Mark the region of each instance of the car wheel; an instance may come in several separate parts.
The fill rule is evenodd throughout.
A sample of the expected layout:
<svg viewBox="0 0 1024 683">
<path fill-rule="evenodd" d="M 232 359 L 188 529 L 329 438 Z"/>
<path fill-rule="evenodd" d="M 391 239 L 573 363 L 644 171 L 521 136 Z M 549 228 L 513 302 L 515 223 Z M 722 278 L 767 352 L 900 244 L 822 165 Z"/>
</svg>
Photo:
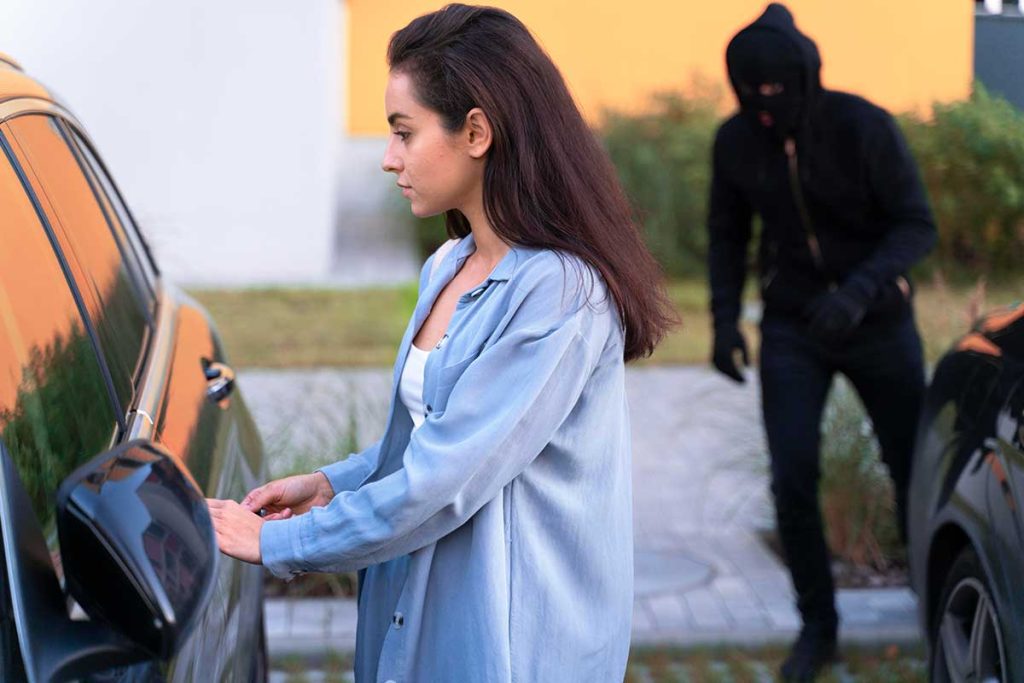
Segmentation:
<svg viewBox="0 0 1024 683">
<path fill-rule="evenodd" d="M 960 553 L 947 575 L 931 630 L 932 659 L 930 680 L 936 683 L 959 683 L 969 681 L 984 683 L 1006 683 L 1006 662 L 998 611 L 994 602 L 987 578 L 976 553 L 973 548 L 968 547 Z"/>
</svg>

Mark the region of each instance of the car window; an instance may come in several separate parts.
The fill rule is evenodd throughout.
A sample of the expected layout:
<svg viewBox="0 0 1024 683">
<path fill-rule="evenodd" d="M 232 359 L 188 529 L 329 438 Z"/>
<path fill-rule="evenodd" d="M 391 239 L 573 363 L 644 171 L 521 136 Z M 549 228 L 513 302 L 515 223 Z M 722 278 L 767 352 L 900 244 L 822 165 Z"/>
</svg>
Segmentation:
<svg viewBox="0 0 1024 683">
<path fill-rule="evenodd" d="M 15 465 L 53 549 L 57 546 L 54 530 L 54 502 L 59 484 L 73 469 L 110 447 L 116 434 L 118 422 L 106 381 L 80 310 L 39 216 L 5 153 L 0 153 L 0 204 L 3 208 L 3 219 L 0 223 L 0 436 Z"/>
<path fill-rule="evenodd" d="M 29 115 L 16 118 L 3 125 L 7 130 L 12 147 L 50 221 L 97 332 L 100 348 L 110 372 L 121 406 L 129 406 L 134 394 L 134 381 L 142 361 L 142 352 L 148 329 L 147 304 L 122 257 L 121 252 L 95 194 L 55 120 L 49 116 Z"/>
<path fill-rule="evenodd" d="M 154 289 L 156 278 L 155 268 L 151 261 L 143 239 L 116 187 L 89 143 L 72 126 L 66 127 L 74 141 L 74 146 L 81 156 L 82 165 L 89 175 L 103 205 L 115 235 L 121 247 L 122 257 L 136 279 L 141 285 L 142 292 L 147 298 L 148 307 L 152 312 L 155 301 Z"/>
</svg>

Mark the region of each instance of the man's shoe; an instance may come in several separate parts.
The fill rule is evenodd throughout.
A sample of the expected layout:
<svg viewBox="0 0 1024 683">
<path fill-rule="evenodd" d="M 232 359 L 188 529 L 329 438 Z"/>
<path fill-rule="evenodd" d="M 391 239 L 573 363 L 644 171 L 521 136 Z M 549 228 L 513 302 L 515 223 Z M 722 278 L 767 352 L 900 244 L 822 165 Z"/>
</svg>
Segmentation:
<svg viewBox="0 0 1024 683">
<path fill-rule="evenodd" d="M 834 633 L 825 633 L 805 626 L 801 631 L 800 635 L 794 645 L 789 656 L 783 663 L 780 670 L 782 680 L 786 683 L 813 683 L 818 675 L 823 670 L 838 660 L 837 641 Z"/>
</svg>

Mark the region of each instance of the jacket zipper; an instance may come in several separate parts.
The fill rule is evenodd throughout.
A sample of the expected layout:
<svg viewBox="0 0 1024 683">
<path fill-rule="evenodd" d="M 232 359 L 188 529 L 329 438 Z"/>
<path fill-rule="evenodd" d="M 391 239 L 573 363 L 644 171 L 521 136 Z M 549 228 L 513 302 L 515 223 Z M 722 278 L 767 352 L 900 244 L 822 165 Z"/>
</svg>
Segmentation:
<svg viewBox="0 0 1024 683">
<path fill-rule="evenodd" d="M 835 289 L 835 283 L 828 277 L 818 238 L 810 218 L 804 199 L 799 177 L 798 161 L 795 140 L 791 137 L 787 137 L 784 144 L 785 152 L 787 157 L 791 192 L 803 226 L 811 255 L 816 267 L 822 275 L 827 278 L 831 289 Z"/>
</svg>

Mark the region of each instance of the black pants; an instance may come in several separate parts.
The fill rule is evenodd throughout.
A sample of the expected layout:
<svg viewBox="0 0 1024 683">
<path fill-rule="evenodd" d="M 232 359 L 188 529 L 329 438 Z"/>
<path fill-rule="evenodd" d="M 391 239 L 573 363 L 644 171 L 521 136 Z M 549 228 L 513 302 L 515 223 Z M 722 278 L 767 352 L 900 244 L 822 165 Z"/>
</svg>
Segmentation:
<svg viewBox="0 0 1024 683">
<path fill-rule="evenodd" d="M 846 376 L 860 396 L 877 435 L 883 460 L 894 482 L 900 530 L 905 539 L 907 495 L 914 438 L 924 393 L 924 373 L 921 343 L 913 318 L 860 328 L 842 345 L 825 345 L 810 336 L 803 321 L 768 317 L 763 321 L 760 366 L 763 413 L 771 459 L 772 484 L 779 533 L 797 595 L 799 611 L 806 626 L 834 632 L 838 624 L 829 556 L 818 500 L 820 423 L 833 375 L 838 371 Z"/>
</svg>

